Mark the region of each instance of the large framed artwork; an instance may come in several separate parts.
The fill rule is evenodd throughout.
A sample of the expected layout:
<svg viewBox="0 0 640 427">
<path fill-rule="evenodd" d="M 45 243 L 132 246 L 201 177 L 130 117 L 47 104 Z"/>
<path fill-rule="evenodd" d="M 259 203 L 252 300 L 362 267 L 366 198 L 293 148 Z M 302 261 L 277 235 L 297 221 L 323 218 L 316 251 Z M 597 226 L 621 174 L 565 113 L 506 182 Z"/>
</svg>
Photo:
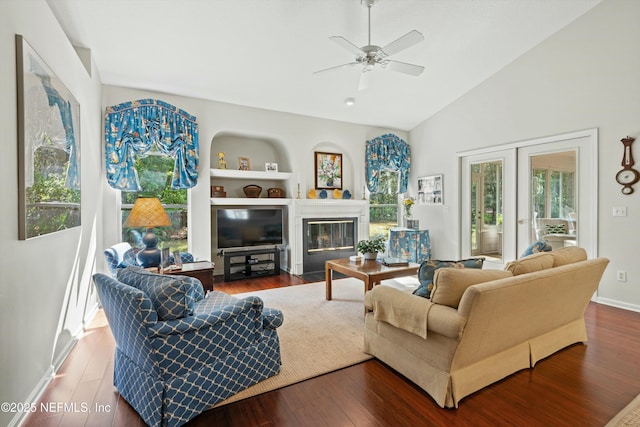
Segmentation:
<svg viewBox="0 0 640 427">
<path fill-rule="evenodd" d="M 443 175 L 432 175 L 418 178 L 418 204 L 439 205 L 443 204 Z"/>
<path fill-rule="evenodd" d="M 81 225 L 80 146 L 80 105 L 58 77 L 47 65 L 21 35 L 16 35 L 18 131 L 19 211 L 19 239 L 23 240 L 67 229 Z"/>
<path fill-rule="evenodd" d="M 320 189 L 342 189 L 342 154 L 323 152 L 315 152 L 315 188 Z"/>
</svg>

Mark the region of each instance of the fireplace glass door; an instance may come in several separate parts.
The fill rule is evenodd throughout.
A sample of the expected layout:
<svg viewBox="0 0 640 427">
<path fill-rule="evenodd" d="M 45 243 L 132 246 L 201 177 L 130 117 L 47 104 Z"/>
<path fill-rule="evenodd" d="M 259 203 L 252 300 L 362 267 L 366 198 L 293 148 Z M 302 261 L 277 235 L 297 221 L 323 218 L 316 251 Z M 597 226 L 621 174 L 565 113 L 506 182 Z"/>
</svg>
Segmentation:
<svg viewBox="0 0 640 427">
<path fill-rule="evenodd" d="M 357 218 L 340 218 L 332 219 L 318 218 L 316 219 L 307 219 L 303 220 L 303 229 L 304 243 L 305 248 L 303 258 L 303 270 L 305 273 L 324 270 L 324 264 L 326 260 L 349 257 L 356 254 L 357 232 Z"/>
</svg>

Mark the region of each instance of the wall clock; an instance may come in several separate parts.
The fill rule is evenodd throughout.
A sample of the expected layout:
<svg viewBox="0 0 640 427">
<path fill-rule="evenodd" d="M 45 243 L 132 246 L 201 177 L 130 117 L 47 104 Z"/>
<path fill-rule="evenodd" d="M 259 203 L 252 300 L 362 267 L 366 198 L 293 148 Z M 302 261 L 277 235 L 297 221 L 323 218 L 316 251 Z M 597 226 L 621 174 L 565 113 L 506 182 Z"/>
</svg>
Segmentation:
<svg viewBox="0 0 640 427">
<path fill-rule="evenodd" d="M 626 195 L 631 195 L 634 191 L 632 185 L 640 180 L 640 174 L 637 170 L 633 169 L 634 162 L 631 147 L 636 138 L 626 137 L 621 140 L 624 146 L 624 151 L 621 164 L 623 168 L 616 175 L 616 181 L 623 186 L 621 192 Z"/>
</svg>

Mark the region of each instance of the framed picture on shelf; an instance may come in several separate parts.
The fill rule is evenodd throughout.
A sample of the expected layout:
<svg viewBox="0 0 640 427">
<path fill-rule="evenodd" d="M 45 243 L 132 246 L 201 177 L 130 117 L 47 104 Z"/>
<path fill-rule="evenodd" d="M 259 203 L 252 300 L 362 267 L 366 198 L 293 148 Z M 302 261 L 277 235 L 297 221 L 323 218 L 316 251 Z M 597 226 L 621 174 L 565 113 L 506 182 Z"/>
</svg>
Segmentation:
<svg viewBox="0 0 640 427">
<path fill-rule="evenodd" d="M 170 259 L 170 247 L 166 247 L 161 249 L 161 265 L 162 269 L 166 269 L 170 267 L 171 264 Z"/>
<path fill-rule="evenodd" d="M 315 188 L 320 189 L 342 189 L 342 154 L 337 153 L 319 152 L 314 152 L 315 160 Z"/>
<path fill-rule="evenodd" d="M 177 266 L 175 267 L 181 268 L 182 266 L 182 259 L 178 250 L 177 250 L 173 252 L 174 262 L 174 264 Z"/>
<path fill-rule="evenodd" d="M 238 157 L 238 169 L 241 170 L 249 171 L 250 169 L 250 159 L 246 157 Z"/>
<path fill-rule="evenodd" d="M 276 163 L 265 163 L 265 171 L 270 172 L 277 172 L 278 170 L 278 164 Z"/>
<path fill-rule="evenodd" d="M 443 204 L 443 174 L 438 175 L 432 175 L 418 178 L 418 203 L 430 205 L 439 205 Z"/>
</svg>

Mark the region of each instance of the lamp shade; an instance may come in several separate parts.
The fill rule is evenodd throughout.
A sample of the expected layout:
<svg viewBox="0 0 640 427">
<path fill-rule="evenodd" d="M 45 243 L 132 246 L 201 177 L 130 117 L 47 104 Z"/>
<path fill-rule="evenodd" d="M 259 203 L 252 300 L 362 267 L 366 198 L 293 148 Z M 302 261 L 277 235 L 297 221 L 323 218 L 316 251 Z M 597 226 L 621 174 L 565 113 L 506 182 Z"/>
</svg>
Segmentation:
<svg viewBox="0 0 640 427">
<path fill-rule="evenodd" d="M 149 228 L 161 226 L 171 226 L 171 222 L 159 199 L 157 198 L 138 198 L 135 202 L 133 207 L 128 217 L 123 226 L 126 227 L 144 227 Z"/>
<path fill-rule="evenodd" d="M 135 202 L 133 207 L 128 217 L 123 226 L 127 228 L 132 227 L 146 227 L 146 233 L 142 240 L 146 248 L 138 252 L 137 257 L 139 263 L 144 267 L 154 267 L 159 265 L 161 260 L 161 254 L 159 249 L 157 248 L 158 240 L 157 236 L 153 232 L 153 227 L 166 226 L 171 226 L 171 222 L 159 199 L 157 198 L 138 198 Z"/>
</svg>

